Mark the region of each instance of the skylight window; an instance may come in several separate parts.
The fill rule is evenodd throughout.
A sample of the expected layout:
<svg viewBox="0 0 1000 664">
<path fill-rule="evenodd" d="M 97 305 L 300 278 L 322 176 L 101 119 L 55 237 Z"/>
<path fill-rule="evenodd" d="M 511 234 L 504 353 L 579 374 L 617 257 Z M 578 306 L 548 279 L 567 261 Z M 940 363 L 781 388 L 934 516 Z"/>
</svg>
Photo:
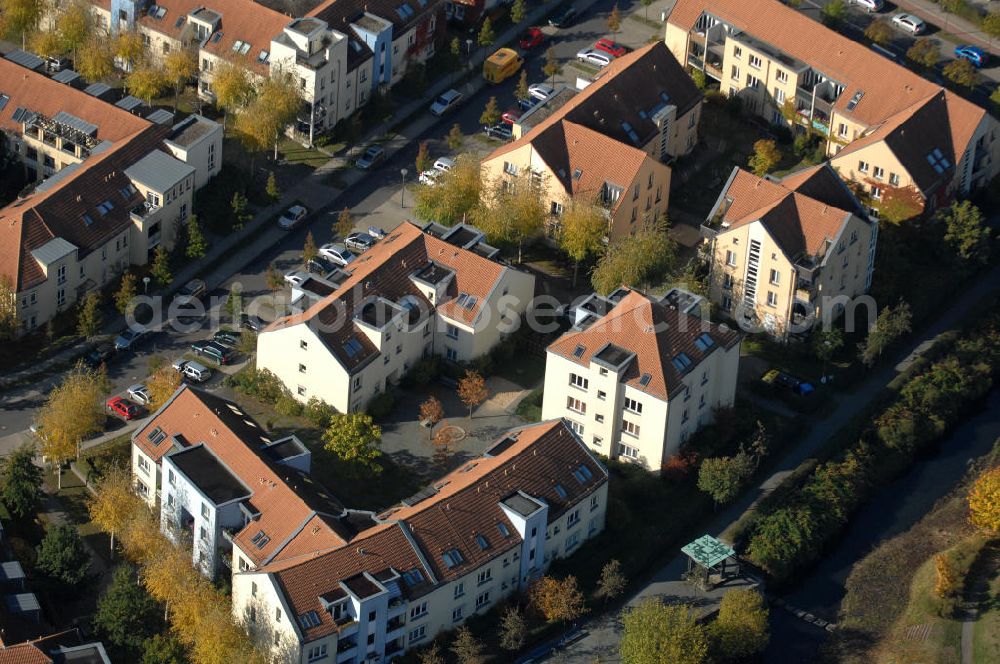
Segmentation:
<svg viewBox="0 0 1000 664">
<path fill-rule="evenodd" d="M 582 465 L 573 471 L 574 476 L 580 484 L 585 484 L 588 480 L 592 478 L 592 471 L 584 465 Z"/>
<path fill-rule="evenodd" d="M 104 216 L 114 208 L 113 203 L 109 200 L 105 200 L 105 201 L 97 205 L 97 209 L 100 214 Z"/>
<path fill-rule="evenodd" d="M 463 556 L 458 549 L 453 548 L 446 551 L 442 554 L 442 558 L 448 568 L 451 569 L 461 564 L 465 561 Z"/>
<path fill-rule="evenodd" d="M 7 104 L 9 102 L 10 98 L 8 95 L 4 94 L 0 94 L 0 110 L 3 110 Z"/>
<path fill-rule="evenodd" d="M 90 226 L 93 222 L 93 219 L 89 214 L 85 213 L 81 217 L 86 226 Z"/>
<path fill-rule="evenodd" d="M 315 611 L 310 611 L 300 615 L 298 619 L 300 626 L 304 629 L 308 629 L 319 625 L 321 621 L 317 612 Z"/>
<path fill-rule="evenodd" d="M 231 49 L 235 52 L 239 52 L 242 47 L 244 44 L 244 42 L 240 40 L 236 40 L 233 45 Z"/>
<path fill-rule="evenodd" d="M 28 112 L 24 107 L 19 107 L 15 109 L 11 119 L 15 122 L 20 123 L 24 122 L 26 117 L 28 116 Z"/>
<path fill-rule="evenodd" d="M 481 534 L 477 533 L 475 537 L 478 545 L 479 545 L 480 549 L 484 551 L 490 548 L 490 545 L 487 539 Z"/>
<path fill-rule="evenodd" d="M 648 386 L 652 376 L 648 373 L 643 373 L 640 378 L 639 383 L 642 387 Z"/>
<path fill-rule="evenodd" d="M 265 50 L 261 50 L 257 58 L 257 63 L 263 64 L 267 62 L 269 58 L 269 51 Z"/>
<path fill-rule="evenodd" d="M 239 51 L 241 55 L 246 55 L 250 49 L 252 44 L 244 42 Z"/>
<path fill-rule="evenodd" d="M 621 126 L 633 143 L 639 144 L 639 138 L 637 134 L 634 130 L 632 126 L 629 122 L 622 122 Z"/>
<path fill-rule="evenodd" d="M 223 35 L 223 33 L 221 32 L 217 32 L 212 36 L 211 41 L 213 43 L 218 43 L 221 39 Z"/>
<path fill-rule="evenodd" d="M 501 535 L 505 538 L 509 537 L 511 534 L 505 523 L 497 521 L 497 528 Z"/>
<path fill-rule="evenodd" d="M 562 485 L 557 483 L 554 488 L 559 497 L 563 499 L 566 499 L 568 495 L 565 489 Z"/>
<path fill-rule="evenodd" d="M 585 347 L 582 345 L 577 345 L 573 353 L 574 357 L 578 358 L 582 357 L 585 351 Z"/>
<path fill-rule="evenodd" d="M 711 336 L 707 333 L 703 333 L 696 338 L 695 344 L 699 351 L 704 352 L 713 347 L 715 343 Z"/>
<path fill-rule="evenodd" d="M 578 180 L 581 178 L 582 174 L 582 170 L 577 168 L 578 169 L 574 169 L 573 174 L 573 178 L 574 180 Z"/>
<path fill-rule="evenodd" d="M 849 101 L 847 105 L 846 110 L 853 111 L 864 95 L 864 90 L 860 90 L 855 93 Z"/>
<path fill-rule="evenodd" d="M 151 443 L 152 445 L 156 446 L 166 438 L 166 434 L 160 427 L 156 427 L 147 434 L 147 438 Z"/>
<path fill-rule="evenodd" d="M 343 347 L 345 352 L 347 353 L 348 358 L 353 358 L 362 351 L 363 347 L 357 339 L 353 338 L 345 343 Z"/>
<path fill-rule="evenodd" d="M 672 359 L 672 364 L 679 372 L 683 372 L 691 366 L 692 362 L 689 356 L 685 353 L 681 352 Z"/>
<path fill-rule="evenodd" d="M 251 542 L 258 549 L 262 549 L 270 540 L 269 536 L 266 535 L 263 530 L 258 530 L 258 532 L 252 537 Z"/>
<path fill-rule="evenodd" d="M 950 162 L 946 159 L 939 148 L 934 148 L 933 151 L 928 154 L 926 158 L 928 162 L 934 169 L 936 173 L 941 174 L 951 166 Z"/>
<path fill-rule="evenodd" d="M 408 586 L 414 586 L 423 582 L 424 578 L 420 569 L 418 568 L 415 568 L 403 573 L 403 578 Z"/>
</svg>

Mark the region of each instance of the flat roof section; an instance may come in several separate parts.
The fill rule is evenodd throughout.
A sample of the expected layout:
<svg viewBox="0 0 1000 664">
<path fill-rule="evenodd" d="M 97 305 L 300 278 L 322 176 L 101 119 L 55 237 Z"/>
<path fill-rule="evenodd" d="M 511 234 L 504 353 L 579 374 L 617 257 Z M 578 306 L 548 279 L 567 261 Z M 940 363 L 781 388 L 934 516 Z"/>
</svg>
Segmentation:
<svg viewBox="0 0 1000 664">
<path fill-rule="evenodd" d="M 200 490 L 216 504 L 223 504 L 239 498 L 249 497 L 252 492 L 235 476 L 202 444 L 170 455 L 171 462 Z"/>
<path fill-rule="evenodd" d="M 527 517 L 536 512 L 543 506 L 540 503 L 519 493 L 516 493 L 503 500 L 502 503 L 522 516 Z"/>
</svg>

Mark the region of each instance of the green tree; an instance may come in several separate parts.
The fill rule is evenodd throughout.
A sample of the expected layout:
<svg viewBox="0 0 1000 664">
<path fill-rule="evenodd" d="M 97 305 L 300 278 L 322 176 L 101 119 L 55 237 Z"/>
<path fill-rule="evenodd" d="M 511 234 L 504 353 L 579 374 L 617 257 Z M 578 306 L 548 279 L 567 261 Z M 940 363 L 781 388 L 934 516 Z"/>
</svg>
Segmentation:
<svg viewBox="0 0 1000 664">
<path fill-rule="evenodd" d="M 864 36 L 872 42 L 884 46 L 893 40 L 893 30 L 887 21 L 883 19 L 877 19 L 868 25 L 864 32 Z"/>
<path fill-rule="evenodd" d="M 230 205 L 234 220 L 233 227 L 234 230 L 241 230 L 254 217 L 249 210 L 249 202 L 247 197 L 240 191 L 235 191 L 232 197 Z"/>
<path fill-rule="evenodd" d="M 912 44 L 906 52 L 906 58 L 917 65 L 928 69 L 932 69 L 936 66 L 940 59 L 940 52 L 939 47 L 935 40 L 927 38 L 919 38 Z"/>
<path fill-rule="evenodd" d="M 956 59 L 947 63 L 942 70 L 943 75 L 951 82 L 960 87 L 971 89 L 975 87 L 979 81 L 979 74 L 974 65 L 966 59 Z"/>
<path fill-rule="evenodd" d="M 627 579 L 622 571 L 620 562 L 616 559 L 612 559 L 605 564 L 602 568 L 600 577 L 594 594 L 598 598 L 607 601 L 611 600 L 621 595 L 627 585 Z"/>
<path fill-rule="evenodd" d="M 822 8 L 822 22 L 833 29 L 839 26 L 846 16 L 847 10 L 844 0 L 831 0 Z"/>
<path fill-rule="evenodd" d="M 274 171 L 272 170 L 269 172 L 265 190 L 268 197 L 272 202 L 277 202 L 281 196 L 281 191 L 278 185 Z"/>
<path fill-rule="evenodd" d="M 95 82 L 110 79 L 115 74 L 114 55 L 110 42 L 105 37 L 95 36 L 89 39 L 80 47 L 77 60 L 74 64 L 76 71 L 87 80 Z"/>
<path fill-rule="evenodd" d="M 428 141 L 421 141 L 418 147 L 418 151 L 415 160 L 416 173 L 422 173 L 430 169 L 432 165 L 432 161 L 429 155 L 429 148 Z"/>
<path fill-rule="evenodd" d="M 155 634 L 144 642 L 142 657 L 139 664 L 188 664 L 188 659 L 184 647 L 177 638 L 171 634 Z"/>
<path fill-rule="evenodd" d="M 8 340 L 12 339 L 16 336 L 18 325 L 17 300 L 17 296 L 12 278 L 6 274 L 0 274 L 0 340 Z"/>
<path fill-rule="evenodd" d="M 711 640 L 712 662 L 730 662 L 745 661 L 763 652 L 770 639 L 768 622 L 769 612 L 766 602 L 760 593 L 754 589 L 738 588 L 726 592 L 722 599 L 718 615 L 707 630 Z"/>
<path fill-rule="evenodd" d="M 170 258 L 165 246 L 161 244 L 156 247 L 150 273 L 156 283 L 162 287 L 167 285 L 172 282 L 173 278 L 170 266 Z"/>
<path fill-rule="evenodd" d="M 985 33 L 989 36 L 991 44 L 994 38 L 1000 37 L 1000 13 L 993 11 L 984 16 L 981 22 L 981 27 L 984 33 Z"/>
<path fill-rule="evenodd" d="M 691 609 L 684 605 L 666 605 L 658 598 L 651 597 L 644 600 L 637 606 L 626 610 L 622 615 L 623 629 L 619 647 L 623 664 L 660 664 L 667 662 L 674 664 L 702 664 L 708 661 L 708 639 L 703 626 L 698 623 Z"/>
<path fill-rule="evenodd" d="M 544 191 L 539 183 L 528 177 L 510 179 L 505 176 L 493 181 L 486 192 L 485 200 L 474 212 L 474 220 L 477 226 L 483 230 L 491 240 L 516 244 L 518 248 L 517 263 L 521 262 L 524 242 L 540 233 L 543 227 L 547 211 L 546 204 L 543 199 Z"/>
<path fill-rule="evenodd" d="M 25 443 L 0 460 L 0 499 L 12 515 L 18 519 L 22 519 L 34 512 L 38 504 L 38 499 L 42 492 L 42 473 L 40 468 L 34 464 L 33 459 L 35 451 L 33 444 Z"/>
<path fill-rule="evenodd" d="M 512 23 L 516 25 L 522 23 L 526 16 L 527 10 L 525 0 L 514 0 L 511 9 L 510 15 Z"/>
<path fill-rule="evenodd" d="M 515 98 L 519 101 L 526 102 L 531 98 L 526 70 L 522 69 L 520 78 L 517 86 L 515 90 Z"/>
<path fill-rule="evenodd" d="M 189 258 L 194 260 L 202 258 L 206 255 L 209 247 L 208 241 L 201 228 L 196 215 L 191 215 L 187 223 L 187 244 L 185 250 L 185 255 Z"/>
<path fill-rule="evenodd" d="M 483 22 L 481 29 L 478 35 L 477 42 L 481 47 L 489 47 L 495 43 L 496 36 L 491 21 L 488 16 Z"/>
<path fill-rule="evenodd" d="M 68 5 L 64 6 L 56 17 L 55 22 L 56 28 L 62 49 L 73 54 L 73 60 L 77 60 L 77 50 L 93 35 L 96 22 L 89 3 L 85 0 L 72 0 Z"/>
<path fill-rule="evenodd" d="M 344 461 L 360 464 L 377 473 L 382 470 L 378 461 L 382 453 L 380 449 L 381 429 L 367 413 L 352 412 L 334 414 L 323 436 L 324 447 Z"/>
<path fill-rule="evenodd" d="M 753 474 L 755 470 L 755 464 L 751 456 L 742 450 L 733 456 L 710 458 L 704 459 L 699 469 L 698 480 L 698 488 L 712 497 L 716 504 L 725 504 L 737 497 L 745 484 Z"/>
<path fill-rule="evenodd" d="M 487 661 L 484 644 L 475 637 L 468 626 L 463 625 L 456 631 L 455 638 L 451 646 L 451 651 L 455 656 L 459 664 L 482 664 Z"/>
<path fill-rule="evenodd" d="M 76 528 L 68 524 L 55 524 L 47 528 L 45 536 L 36 549 L 36 568 L 53 581 L 72 587 L 79 585 L 86 577 L 89 572 L 91 561 L 90 556 Z"/>
<path fill-rule="evenodd" d="M 694 84 L 697 89 L 704 91 L 707 86 L 706 74 L 701 69 L 689 68 L 690 75 Z"/>
<path fill-rule="evenodd" d="M 309 230 L 305 239 L 302 255 L 303 262 L 307 263 L 311 260 L 315 259 L 318 255 L 318 249 L 312 234 Z"/>
<path fill-rule="evenodd" d="M 415 208 L 415 217 L 426 221 L 432 220 L 450 226 L 462 221 L 471 216 L 479 205 L 482 186 L 479 162 L 471 155 L 461 155 L 457 158 L 455 167 L 441 176 L 434 187 L 420 187 L 415 192 L 416 203 Z"/>
<path fill-rule="evenodd" d="M 3 33 L 21 36 L 22 49 L 26 44 L 28 35 L 36 30 L 45 8 L 42 0 L 0 0 L 0 25 Z"/>
<path fill-rule="evenodd" d="M 464 136 L 458 123 L 454 123 L 451 128 L 446 138 L 447 144 L 451 150 L 460 150 L 464 141 Z"/>
<path fill-rule="evenodd" d="M 165 79 L 174 88 L 174 109 L 176 113 L 180 93 L 186 86 L 188 82 L 198 74 L 198 68 L 197 55 L 193 49 L 181 48 L 173 50 L 163 58 L 163 74 Z"/>
<path fill-rule="evenodd" d="M 486 126 L 490 126 L 494 125 L 500 120 L 501 114 L 498 107 L 496 96 L 490 96 L 479 119 L 480 123 Z"/>
<path fill-rule="evenodd" d="M 125 315 L 129 308 L 130 304 L 137 295 L 137 278 L 132 272 L 124 272 L 121 278 L 120 285 L 113 297 L 116 310 L 121 314 Z"/>
<path fill-rule="evenodd" d="M 554 84 L 554 79 L 560 68 L 555 53 L 554 48 L 550 46 L 546 51 L 546 58 L 543 67 L 543 73 L 550 79 L 550 84 Z"/>
<path fill-rule="evenodd" d="M 986 224 L 980 209 L 967 200 L 960 202 L 953 202 L 951 206 L 940 211 L 938 215 L 940 220 L 945 226 L 944 240 L 952 250 L 962 261 L 976 263 L 986 263 L 989 257 L 990 229 Z"/>
<path fill-rule="evenodd" d="M 597 204 L 574 199 L 564 211 L 559 219 L 559 245 L 574 262 L 573 286 L 577 281 L 579 263 L 589 258 L 599 255 L 604 248 L 603 240 L 608 230 L 608 222 L 603 208 Z"/>
<path fill-rule="evenodd" d="M 77 321 L 77 333 L 87 339 L 90 339 L 99 333 L 103 320 L 103 313 L 101 309 L 101 293 L 98 291 L 90 291 L 79 304 L 79 311 Z"/>
<path fill-rule="evenodd" d="M 748 164 L 755 175 L 759 176 L 763 176 L 772 171 L 778 164 L 781 161 L 782 155 L 774 140 L 768 139 L 760 139 L 754 143 L 754 153 L 749 159 Z"/>
<path fill-rule="evenodd" d="M 127 564 L 122 564 L 115 568 L 112 577 L 112 581 L 98 600 L 96 611 L 92 619 L 92 623 L 97 633 L 106 646 L 110 646 L 118 661 L 137 661 L 143 652 L 146 639 L 155 632 L 159 621 L 160 610 L 142 586 L 135 568 Z"/>
<path fill-rule="evenodd" d="M 345 207 L 341 212 L 334 227 L 334 234 L 342 238 L 346 238 L 353 230 L 354 222 L 351 216 L 349 208 Z"/>
<path fill-rule="evenodd" d="M 840 349 L 844 344 L 844 336 L 843 331 L 836 327 L 831 327 L 828 329 L 818 329 L 813 333 L 812 340 L 812 346 L 813 352 L 823 363 L 823 371 L 822 375 L 826 376 L 826 367 L 828 363 Z"/>
<path fill-rule="evenodd" d="M 911 330 L 912 314 L 910 305 L 902 300 L 895 308 L 887 306 L 880 312 L 873 327 L 869 331 L 865 341 L 859 344 L 859 358 L 866 366 L 871 367 L 891 344 Z"/>
<path fill-rule="evenodd" d="M 499 644 L 502 649 L 510 651 L 516 651 L 523 647 L 526 640 L 527 630 L 524 618 L 520 610 L 515 606 L 511 606 L 506 609 L 501 619 L 499 631 Z"/>
<path fill-rule="evenodd" d="M 676 263 L 676 243 L 667 236 L 666 223 L 655 221 L 644 224 L 634 235 L 625 235 L 612 242 L 609 248 L 601 257 L 592 275 L 592 284 L 599 293 L 606 294 L 623 285 L 638 287 L 645 285 L 667 272 Z"/>
<path fill-rule="evenodd" d="M 616 2 L 613 7 L 607 18 L 607 25 L 613 36 L 617 34 L 621 27 L 621 15 Z"/>
<path fill-rule="evenodd" d="M 101 431 L 105 423 L 105 417 L 102 401 L 105 376 L 98 372 L 90 371 L 81 364 L 66 374 L 62 382 L 49 392 L 46 402 L 40 410 L 36 420 L 44 434 L 40 438 L 42 454 L 58 465 L 59 488 L 61 489 L 61 468 L 64 463 L 78 454 L 79 444 L 88 437 Z"/>
</svg>

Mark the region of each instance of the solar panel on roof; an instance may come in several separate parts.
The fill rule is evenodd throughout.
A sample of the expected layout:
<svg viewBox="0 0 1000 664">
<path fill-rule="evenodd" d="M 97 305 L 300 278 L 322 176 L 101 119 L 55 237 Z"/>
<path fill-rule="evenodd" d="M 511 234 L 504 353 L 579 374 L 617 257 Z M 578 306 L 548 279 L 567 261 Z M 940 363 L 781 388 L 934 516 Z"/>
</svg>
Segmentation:
<svg viewBox="0 0 1000 664">
<path fill-rule="evenodd" d="M 98 97 L 102 95 L 111 89 L 110 86 L 104 83 L 97 82 L 90 85 L 84 89 L 84 92 L 92 96 Z"/>
<path fill-rule="evenodd" d="M 98 127 L 95 125 L 64 111 L 60 111 L 52 118 L 54 122 L 64 125 L 90 136 L 96 135 Z"/>
</svg>

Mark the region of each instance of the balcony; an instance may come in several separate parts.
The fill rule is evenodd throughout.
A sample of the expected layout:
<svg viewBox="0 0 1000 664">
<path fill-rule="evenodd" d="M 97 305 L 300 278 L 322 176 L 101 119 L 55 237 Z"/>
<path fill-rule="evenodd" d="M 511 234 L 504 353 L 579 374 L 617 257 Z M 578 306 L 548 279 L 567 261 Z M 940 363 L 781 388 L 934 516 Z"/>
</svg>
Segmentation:
<svg viewBox="0 0 1000 664">
<path fill-rule="evenodd" d="M 138 205 L 130 210 L 130 216 L 133 222 L 138 223 L 142 223 L 160 209 L 159 206 L 156 206 L 148 202 L 145 202 Z"/>
<path fill-rule="evenodd" d="M 720 231 L 724 230 L 723 215 L 721 214 L 716 214 L 715 216 L 702 223 L 700 227 L 700 233 L 703 238 L 710 240 L 715 238 Z"/>
</svg>

